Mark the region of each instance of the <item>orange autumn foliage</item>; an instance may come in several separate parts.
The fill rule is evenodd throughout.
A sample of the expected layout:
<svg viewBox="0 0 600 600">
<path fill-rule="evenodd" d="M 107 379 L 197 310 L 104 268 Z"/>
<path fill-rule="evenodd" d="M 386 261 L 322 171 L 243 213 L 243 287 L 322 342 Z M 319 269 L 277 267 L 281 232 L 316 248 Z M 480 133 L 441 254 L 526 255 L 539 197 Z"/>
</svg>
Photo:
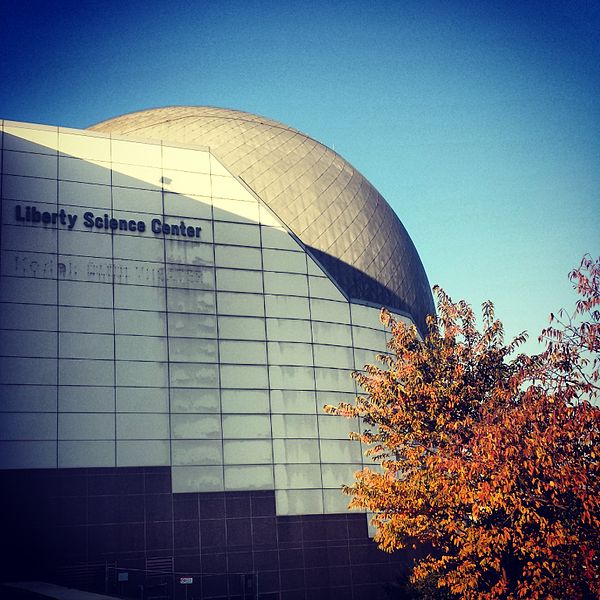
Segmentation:
<svg viewBox="0 0 600 600">
<path fill-rule="evenodd" d="M 416 330 L 382 310 L 382 321 L 391 328 L 390 354 L 378 357 L 383 366 L 370 365 L 355 377 L 365 393 L 351 403 L 325 407 L 327 412 L 362 420 L 362 432 L 350 435 L 367 447 L 366 453 L 380 466 L 356 472 L 354 484 L 342 488 L 351 498 L 350 507 L 372 511 L 378 546 L 388 552 L 419 542 L 433 551 L 413 567 L 413 582 L 436 576 L 439 585 L 462 599 L 600 598 L 600 410 L 589 402 L 597 396 L 600 341 L 600 261 L 584 257 L 580 268 L 571 273 L 581 297 L 572 319 L 552 317 L 552 325 L 541 334 L 548 347 L 542 355 L 509 357 L 525 338 L 524 333 L 505 346 L 502 325 L 495 317 L 492 303 L 483 304 L 483 331 L 478 331 L 473 310 L 464 302 L 455 303 L 437 287 L 438 316 L 429 318 L 427 337 L 422 341 Z"/>
</svg>

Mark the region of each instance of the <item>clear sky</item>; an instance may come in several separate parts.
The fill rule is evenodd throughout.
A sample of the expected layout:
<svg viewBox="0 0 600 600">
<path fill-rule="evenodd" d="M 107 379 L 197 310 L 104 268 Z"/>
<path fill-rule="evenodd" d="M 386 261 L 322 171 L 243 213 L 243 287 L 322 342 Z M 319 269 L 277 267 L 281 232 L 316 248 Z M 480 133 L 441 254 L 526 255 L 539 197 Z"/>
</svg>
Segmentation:
<svg viewBox="0 0 600 600">
<path fill-rule="evenodd" d="M 168 105 L 213 105 L 258 113 L 295 127 L 335 149 L 373 183 L 398 213 L 416 245 L 432 284 L 441 284 L 455 299 L 464 298 L 476 306 L 486 299 L 493 300 L 510 336 L 527 329 L 535 340 L 550 311 L 573 304 L 567 274 L 585 252 L 600 255 L 600 5 L 596 0 L 556 1 L 458 1 L 336 2 L 176 1 L 38 2 L 7 0 L 0 23 L 0 118 L 83 128 L 101 120 L 140 109 Z"/>
</svg>

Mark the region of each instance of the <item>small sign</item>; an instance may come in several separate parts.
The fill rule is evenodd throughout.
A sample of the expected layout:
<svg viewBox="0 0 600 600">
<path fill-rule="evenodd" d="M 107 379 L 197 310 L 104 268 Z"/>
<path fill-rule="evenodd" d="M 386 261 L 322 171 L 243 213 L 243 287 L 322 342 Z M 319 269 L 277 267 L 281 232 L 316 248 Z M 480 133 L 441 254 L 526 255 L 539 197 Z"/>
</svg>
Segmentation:
<svg viewBox="0 0 600 600">
<path fill-rule="evenodd" d="M 192 584 L 193 582 L 193 577 L 181 577 L 180 580 L 180 584 L 187 585 Z"/>
<path fill-rule="evenodd" d="M 118 580 L 119 582 L 123 582 L 128 581 L 129 577 L 128 576 L 128 572 L 120 572 L 117 574 Z"/>
</svg>

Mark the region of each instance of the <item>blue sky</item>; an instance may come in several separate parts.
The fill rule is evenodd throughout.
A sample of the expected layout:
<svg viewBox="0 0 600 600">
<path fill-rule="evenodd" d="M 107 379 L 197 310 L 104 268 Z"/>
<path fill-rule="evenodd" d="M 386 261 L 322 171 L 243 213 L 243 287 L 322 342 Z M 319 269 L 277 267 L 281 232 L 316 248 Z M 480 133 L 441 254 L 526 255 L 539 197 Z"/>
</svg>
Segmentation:
<svg viewBox="0 0 600 600">
<path fill-rule="evenodd" d="M 22 0 L 5 9 L 0 26 L 0 117 L 81 128 L 110 117 L 149 107 L 186 104 L 223 106 L 262 114 L 299 129 L 338 151 L 371 181 L 394 208 L 416 244 L 432 284 L 439 283 L 456 299 L 463 298 L 475 305 L 492 298 L 510 336 L 527 329 L 534 340 L 550 312 L 573 303 L 566 275 L 585 252 L 600 255 L 600 5 L 595 1 L 481 2 L 285 2 L 228 1 L 170 2 L 30 2 Z"/>
</svg>

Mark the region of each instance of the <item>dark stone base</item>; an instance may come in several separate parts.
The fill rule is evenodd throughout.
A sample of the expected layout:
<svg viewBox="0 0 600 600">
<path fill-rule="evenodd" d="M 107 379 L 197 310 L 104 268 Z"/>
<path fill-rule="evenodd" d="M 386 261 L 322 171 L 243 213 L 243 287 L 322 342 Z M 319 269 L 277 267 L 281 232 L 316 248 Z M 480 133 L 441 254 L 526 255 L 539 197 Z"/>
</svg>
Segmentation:
<svg viewBox="0 0 600 600">
<path fill-rule="evenodd" d="M 313 515 L 276 517 L 273 491 L 172 494 L 170 469 L 154 467 L 0 471 L 1 506 L 4 557 L 0 564 L 2 580 L 45 580 L 79 588 L 137 598 L 296 600 L 344 599 L 375 600 L 386 598 L 384 584 L 407 572 L 409 557 L 400 553 L 388 555 L 378 550 L 369 538 L 364 514 Z M 192 578 L 192 584 L 181 584 L 181 578 Z"/>
</svg>

